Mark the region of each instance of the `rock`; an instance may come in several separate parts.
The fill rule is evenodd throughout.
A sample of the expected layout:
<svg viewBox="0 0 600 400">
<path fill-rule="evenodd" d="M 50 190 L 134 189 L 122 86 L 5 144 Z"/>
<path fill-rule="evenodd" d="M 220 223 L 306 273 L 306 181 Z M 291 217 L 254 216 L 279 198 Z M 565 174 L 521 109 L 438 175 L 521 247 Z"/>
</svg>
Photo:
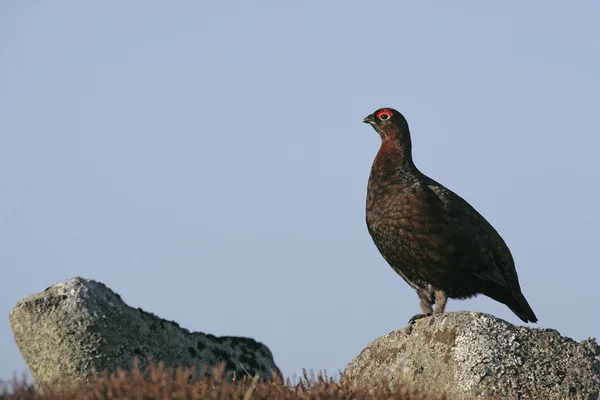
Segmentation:
<svg viewBox="0 0 600 400">
<path fill-rule="evenodd" d="M 235 372 L 238 378 L 246 375 L 245 369 L 253 376 L 257 373 L 265 379 L 272 378 L 272 370 L 281 375 L 269 349 L 263 344 L 249 338 L 224 336 L 220 337 L 202 333 L 191 333 L 177 324 L 160 318 L 139 308 L 132 308 L 125 304 L 118 295 L 101 283 L 78 277 L 55 285 L 42 292 L 21 300 L 11 311 L 9 319 L 18 348 L 29 367 L 38 388 L 64 389 L 88 381 L 94 371 L 107 371 L 114 372 L 117 368 L 130 369 L 135 358 L 139 359 L 140 368 L 145 368 L 150 358 L 157 363 L 162 361 L 166 367 L 195 367 L 198 373 L 206 367 L 210 370 L 223 361 L 227 372 Z"/>
<path fill-rule="evenodd" d="M 450 399 L 469 399 L 493 396 L 509 399 L 573 399 L 598 400 L 600 391 L 600 348 L 594 339 L 586 339 L 579 343 L 569 338 L 562 337 L 556 330 L 521 327 L 515 326 L 490 315 L 470 312 L 455 312 L 424 318 L 413 325 L 378 338 L 372 342 L 355 358 L 347 365 L 341 379 L 352 388 L 359 387 L 370 390 L 383 381 L 391 385 L 404 384 L 426 390 L 445 391 Z"/>
</svg>

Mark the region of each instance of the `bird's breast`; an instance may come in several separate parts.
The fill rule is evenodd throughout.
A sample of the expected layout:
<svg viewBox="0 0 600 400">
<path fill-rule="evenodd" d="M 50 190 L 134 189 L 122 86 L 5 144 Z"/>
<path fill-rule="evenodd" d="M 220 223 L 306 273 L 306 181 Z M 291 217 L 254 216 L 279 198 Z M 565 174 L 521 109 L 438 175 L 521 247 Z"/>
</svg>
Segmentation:
<svg viewBox="0 0 600 400">
<path fill-rule="evenodd" d="M 367 226 L 374 241 L 383 256 L 390 264 L 403 267 L 421 262 L 440 262 L 453 251 L 452 244 L 446 238 L 445 229 L 446 223 L 440 208 L 440 202 L 418 184 L 382 184 L 370 181 L 368 189 L 366 215 Z"/>
<path fill-rule="evenodd" d="M 433 233 L 442 228 L 443 222 L 437 209 L 438 205 L 430 201 L 420 189 L 419 185 L 379 185 L 370 183 L 368 189 L 366 213 L 368 225 L 372 228 L 379 229 L 429 233 Z"/>
</svg>

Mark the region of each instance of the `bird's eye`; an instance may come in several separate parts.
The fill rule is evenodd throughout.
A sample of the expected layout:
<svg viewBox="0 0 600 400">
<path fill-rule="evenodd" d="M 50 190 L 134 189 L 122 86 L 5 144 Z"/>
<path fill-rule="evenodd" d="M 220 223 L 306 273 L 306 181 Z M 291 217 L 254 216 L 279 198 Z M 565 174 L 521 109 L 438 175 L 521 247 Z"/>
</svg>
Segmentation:
<svg viewBox="0 0 600 400">
<path fill-rule="evenodd" d="M 394 113 L 390 110 L 388 109 L 384 109 L 377 112 L 376 111 L 375 117 L 378 118 L 383 121 L 390 119 L 393 114 Z"/>
</svg>

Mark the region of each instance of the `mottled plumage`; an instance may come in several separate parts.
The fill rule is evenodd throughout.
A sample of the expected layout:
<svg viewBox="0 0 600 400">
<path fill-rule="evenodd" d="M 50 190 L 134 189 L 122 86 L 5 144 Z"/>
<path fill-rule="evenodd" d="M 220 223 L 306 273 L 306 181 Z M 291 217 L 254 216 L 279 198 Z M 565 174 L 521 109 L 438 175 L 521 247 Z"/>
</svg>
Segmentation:
<svg viewBox="0 0 600 400">
<path fill-rule="evenodd" d="M 398 111 L 388 108 L 383 108 L 366 117 L 363 121 L 372 125 L 382 138 L 382 144 L 373 164 L 368 185 L 366 216 L 368 230 L 381 254 L 390 265 L 418 293 L 422 313 L 414 316 L 411 321 L 434 313 L 432 305 L 436 304 L 435 313 L 443 313 L 448 298 L 464 299 L 482 293 L 506 305 L 524 322 L 536 322 L 537 318 L 522 293 L 511 253 L 504 241 L 492 226 L 471 206 L 461 197 L 419 171 L 413 162 L 409 127 L 404 117 Z"/>
</svg>

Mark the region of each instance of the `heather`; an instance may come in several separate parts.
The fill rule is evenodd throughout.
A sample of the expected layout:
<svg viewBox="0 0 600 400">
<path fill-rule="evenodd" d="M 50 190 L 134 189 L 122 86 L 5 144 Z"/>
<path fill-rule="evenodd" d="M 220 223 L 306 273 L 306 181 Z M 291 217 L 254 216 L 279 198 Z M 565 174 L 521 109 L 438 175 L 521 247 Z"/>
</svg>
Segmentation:
<svg viewBox="0 0 600 400">
<path fill-rule="evenodd" d="M 175 399 L 184 400 L 207 399 L 224 399 L 239 400 L 262 399 L 284 400 L 291 399 L 363 399 L 367 398 L 397 400 L 419 400 L 444 399 L 438 395 L 428 395 L 416 392 L 405 386 L 390 387 L 383 382 L 380 387 L 369 392 L 358 389 L 352 389 L 321 372 L 314 375 L 304 371 L 302 376 L 294 384 L 288 379 L 284 382 L 276 375 L 270 380 L 260 379 L 256 376 L 228 377 L 223 364 L 196 381 L 190 378 L 197 375 L 195 370 L 182 368 L 176 369 L 166 368 L 161 365 L 152 364 L 143 371 L 136 366 L 130 371 L 120 370 L 112 374 L 103 373 L 91 380 L 89 384 L 72 388 L 68 390 L 39 392 L 26 378 L 14 378 L 9 382 L 3 382 L 0 388 L 0 400 L 102 400 L 116 399 L 139 400 L 160 400 Z"/>
</svg>

